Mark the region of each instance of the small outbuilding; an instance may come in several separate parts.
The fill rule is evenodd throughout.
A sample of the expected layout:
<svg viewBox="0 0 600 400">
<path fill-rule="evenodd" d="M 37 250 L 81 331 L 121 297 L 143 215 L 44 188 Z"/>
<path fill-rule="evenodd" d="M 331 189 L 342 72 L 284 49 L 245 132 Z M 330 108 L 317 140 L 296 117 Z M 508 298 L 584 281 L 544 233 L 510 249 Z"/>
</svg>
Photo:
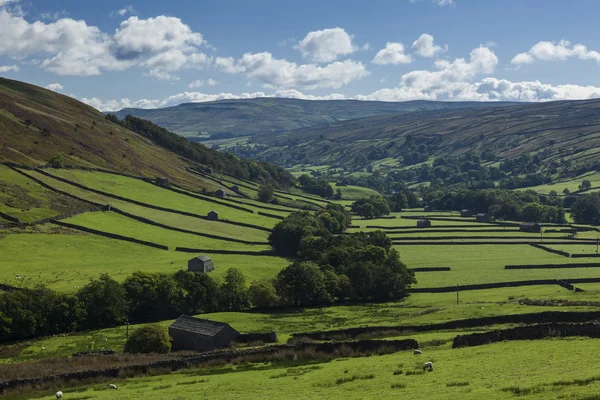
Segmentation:
<svg viewBox="0 0 600 400">
<path fill-rule="evenodd" d="M 209 220 L 215 221 L 218 220 L 218 212 L 213 210 L 209 212 L 208 211 L 207 218 Z"/>
<path fill-rule="evenodd" d="M 460 211 L 461 218 L 462 217 L 473 217 L 473 211 L 469 209 L 464 209 Z"/>
<path fill-rule="evenodd" d="M 156 184 L 163 187 L 167 187 L 169 186 L 169 182 L 168 178 L 163 177 L 161 178 L 156 178 L 155 183 L 156 181 Z"/>
<path fill-rule="evenodd" d="M 431 227 L 431 221 L 428 219 L 417 219 L 417 227 L 420 228 L 427 228 Z"/>
<path fill-rule="evenodd" d="M 208 351 L 229 346 L 234 341 L 238 338 L 239 332 L 232 328 L 229 324 L 225 323 L 191 317 L 192 316 L 182 315 L 168 328 L 170 337 L 172 338 L 172 351 L 188 350 L 195 351 Z"/>
<path fill-rule="evenodd" d="M 203 256 L 198 256 L 188 261 L 188 271 L 198 273 L 207 273 L 214 270 L 214 264 L 212 260 L 208 256 L 202 255 Z"/>
<path fill-rule="evenodd" d="M 223 189 L 219 189 L 215 192 L 215 196 L 222 198 L 225 198 L 226 197 L 226 193 Z"/>
<path fill-rule="evenodd" d="M 541 226 L 538 224 L 534 222 L 524 222 L 520 224 L 520 231 L 524 232 L 535 233 L 540 233 L 541 231 Z"/>
<path fill-rule="evenodd" d="M 485 213 L 478 213 L 476 216 L 476 221 L 479 222 L 487 223 L 491 222 L 491 218 L 489 214 Z"/>
<path fill-rule="evenodd" d="M 428 205 L 424 207 L 424 212 L 432 212 L 434 211 L 434 207 L 432 205 Z"/>
<path fill-rule="evenodd" d="M 207 174 L 211 174 L 213 173 L 213 169 L 210 167 L 206 167 L 205 169 L 204 167 L 204 172 Z"/>
<path fill-rule="evenodd" d="M 238 195 L 240 191 L 238 186 L 236 185 L 235 185 L 230 188 L 234 193 L 238 193 Z"/>
</svg>

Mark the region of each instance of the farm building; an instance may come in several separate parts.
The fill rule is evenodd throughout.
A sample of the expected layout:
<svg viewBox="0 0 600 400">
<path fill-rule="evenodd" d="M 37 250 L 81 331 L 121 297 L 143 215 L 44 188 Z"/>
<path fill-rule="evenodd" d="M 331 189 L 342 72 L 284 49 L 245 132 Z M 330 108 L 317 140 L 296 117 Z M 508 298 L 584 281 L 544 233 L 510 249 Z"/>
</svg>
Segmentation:
<svg viewBox="0 0 600 400">
<path fill-rule="evenodd" d="M 418 219 L 417 222 L 417 227 L 422 228 L 426 228 L 431 227 L 431 221 L 427 219 Z"/>
<path fill-rule="evenodd" d="M 540 233 L 541 231 L 541 226 L 538 224 L 534 222 L 522 222 L 520 226 L 520 231 L 525 232 L 536 233 Z"/>
<path fill-rule="evenodd" d="M 208 174 L 212 174 L 213 173 L 213 169 L 210 167 L 206 167 L 205 169 L 204 167 L 204 172 Z"/>
<path fill-rule="evenodd" d="M 478 213 L 476 216 L 476 221 L 479 222 L 487 222 L 487 223 L 491 222 L 491 218 L 489 214 L 485 213 Z"/>
<path fill-rule="evenodd" d="M 222 198 L 225 198 L 226 197 L 226 193 L 223 189 L 219 189 L 215 192 L 215 196 Z"/>
<path fill-rule="evenodd" d="M 168 178 L 164 178 L 165 177 L 161 178 L 156 178 L 155 183 L 160 186 L 167 187 L 169 186 L 169 182 Z"/>
<path fill-rule="evenodd" d="M 236 185 L 235 185 L 230 188 L 231 190 L 232 191 L 236 193 L 239 193 L 240 191 L 238 186 Z"/>
<path fill-rule="evenodd" d="M 464 209 L 460 211 L 461 217 L 473 217 L 473 211 L 469 209 Z"/>
<path fill-rule="evenodd" d="M 214 221 L 218 220 L 218 216 L 219 216 L 218 212 L 217 212 L 213 210 L 209 212 L 208 211 L 207 218 L 208 220 L 212 220 Z"/>
<path fill-rule="evenodd" d="M 209 257 L 205 256 L 198 256 L 188 261 L 188 271 L 192 272 L 201 273 L 207 273 L 214 270 L 214 263 Z"/>
<path fill-rule="evenodd" d="M 434 211 L 434 207 L 431 205 L 429 205 L 424 207 L 424 212 L 432 212 Z"/>
<path fill-rule="evenodd" d="M 169 328 L 169 334 L 172 339 L 172 351 L 188 350 L 197 351 L 209 351 L 214 349 L 226 347 L 239 337 L 239 333 L 228 324 L 224 323 L 191 317 L 192 316 L 181 315 Z"/>
</svg>

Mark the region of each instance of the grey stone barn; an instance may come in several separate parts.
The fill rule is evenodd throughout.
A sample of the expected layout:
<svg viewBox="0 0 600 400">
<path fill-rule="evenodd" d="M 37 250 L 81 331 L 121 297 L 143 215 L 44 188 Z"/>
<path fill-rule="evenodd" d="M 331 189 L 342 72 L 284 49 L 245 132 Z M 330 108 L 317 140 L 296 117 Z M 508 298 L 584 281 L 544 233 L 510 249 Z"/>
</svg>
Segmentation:
<svg viewBox="0 0 600 400">
<path fill-rule="evenodd" d="M 238 193 L 240 192 L 239 187 L 236 185 L 235 185 L 230 188 L 233 192 Z"/>
<path fill-rule="evenodd" d="M 211 210 L 207 215 L 207 219 L 210 220 L 218 220 L 218 217 L 219 215 L 217 211 Z"/>
<path fill-rule="evenodd" d="M 168 178 L 167 178 L 161 177 L 163 178 L 156 178 L 155 183 L 160 186 L 167 187 L 169 186 L 169 182 Z"/>
<path fill-rule="evenodd" d="M 431 227 L 431 221 L 427 219 L 417 219 L 417 227 L 420 228 L 426 228 Z"/>
<path fill-rule="evenodd" d="M 215 192 L 215 196 L 222 198 L 225 198 L 226 197 L 226 193 L 223 189 L 219 189 Z"/>
<path fill-rule="evenodd" d="M 207 256 L 203 255 L 204 256 L 198 256 L 188 261 L 188 271 L 192 272 L 201 273 L 207 273 L 214 270 L 214 264 L 212 260 Z"/>
<path fill-rule="evenodd" d="M 428 205 L 424 207 L 424 212 L 432 212 L 434 211 L 434 207 L 432 205 Z"/>
<path fill-rule="evenodd" d="M 473 217 L 473 211 L 469 209 L 464 209 L 460 211 L 461 218 L 462 217 Z"/>
<path fill-rule="evenodd" d="M 197 351 L 208 351 L 229 346 L 234 341 L 238 338 L 239 332 L 232 328 L 229 324 L 203 319 L 195 318 L 190 316 L 182 315 L 168 328 L 172 343 L 172 351 L 188 350 Z"/>
<path fill-rule="evenodd" d="M 487 223 L 491 222 L 491 218 L 489 214 L 485 213 L 478 213 L 476 216 L 476 221 L 479 222 L 487 222 Z"/>
<path fill-rule="evenodd" d="M 541 231 L 541 226 L 538 224 L 534 222 L 524 222 L 520 224 L 520 231 L 525 232 L 536 233 L 540 233 Z"/>
</svg>

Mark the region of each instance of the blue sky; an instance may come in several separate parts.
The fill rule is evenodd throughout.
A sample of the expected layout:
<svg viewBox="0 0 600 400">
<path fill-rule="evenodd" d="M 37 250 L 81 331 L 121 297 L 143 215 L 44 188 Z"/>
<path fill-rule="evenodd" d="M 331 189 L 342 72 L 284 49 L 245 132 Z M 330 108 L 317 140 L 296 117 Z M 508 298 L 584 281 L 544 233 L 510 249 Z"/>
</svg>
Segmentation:
<svg viewBox="0 0 600 400">
<path fill-rule="evenodd" d="M 191 101 L 205 101 L 226 98 L 270 96 L 322 99 L 353 98 L 363 100 L 403 101 L 416 99 L 439 100 L 493 100 L 540 101 L 600 97 L 600 38 L 597 17 L 600 13 L 600 2 L 592 0 L 496 0 L 294 1 L 216 1 L 112 0 L 98 1 L 64 0 L 0 0 L 0 75 L 40 85 L 77 98 L 102 110 L 113 110 L 125 107 L 163 107 Z"/>
</svg>

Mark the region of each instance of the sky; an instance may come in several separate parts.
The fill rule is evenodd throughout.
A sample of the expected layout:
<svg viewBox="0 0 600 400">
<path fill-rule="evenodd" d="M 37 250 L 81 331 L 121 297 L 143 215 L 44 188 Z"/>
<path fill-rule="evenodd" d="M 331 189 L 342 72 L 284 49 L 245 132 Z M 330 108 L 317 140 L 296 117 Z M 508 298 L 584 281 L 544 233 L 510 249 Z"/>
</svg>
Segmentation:
<svg viewBox="0 0 600 400">
<path fill-rule="evenodd" d="M 594 0 L 330 0 L 262 0 L 256 1 L 208 0 L 0 0 L 0 76 L 32 83 L 76 98 L 102 111 L 118 110 L 127 107 L 153 108 L 173 106 L 181 103 L 270 96 L 309 99 L 347 99 L 393 101 L 422 100 L 462 101 L 540 101 L 595 98 L 600 97 L 600 1 Z"/>
</svg>

